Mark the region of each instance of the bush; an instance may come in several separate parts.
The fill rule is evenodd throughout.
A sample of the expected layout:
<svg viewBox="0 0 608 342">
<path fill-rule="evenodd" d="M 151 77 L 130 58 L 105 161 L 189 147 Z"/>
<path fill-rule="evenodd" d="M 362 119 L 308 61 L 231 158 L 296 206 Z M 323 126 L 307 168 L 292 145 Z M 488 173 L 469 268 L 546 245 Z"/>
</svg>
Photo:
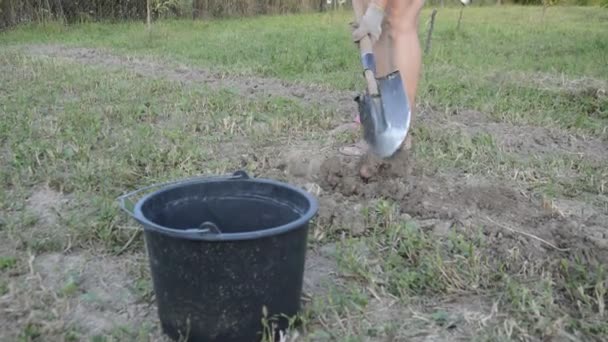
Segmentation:
<svg viewBox="0 0 608 342">
<path fill-rule="evenodd" d="M 50 20 L 59 20 L 68 23 L 93 20 L 146 20 L 146 8 L 147 0 L 58 0 L 50 1 L 28 0 L 0 0 L 0 28 L 11 26 L 24 22 L 38 22 Z M 212 17 L 243 16 L 265 14 L 290 13 L 317 10 L 321 11 L 328 7 L 327 0 L 235 0 L 231 1 L 221 0 L 152 0 L 152 13 L 154 17 Z"/>
</svg>

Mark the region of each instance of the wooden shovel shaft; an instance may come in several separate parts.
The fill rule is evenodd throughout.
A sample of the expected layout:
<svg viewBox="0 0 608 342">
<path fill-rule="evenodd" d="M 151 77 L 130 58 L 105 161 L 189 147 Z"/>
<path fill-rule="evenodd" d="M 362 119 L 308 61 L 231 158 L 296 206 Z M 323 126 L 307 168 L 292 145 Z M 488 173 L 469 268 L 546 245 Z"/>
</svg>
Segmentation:
<svg viewBox="0 0 608 342">
<path fill-rule="evenodd" d="M 367 88 L 370 95 L 378 95 L 378 87 L 376 79 L 374 74 L 372 70 L 367 69 L 364 73 L 367 84 Z M 362 59 L 366 54 L 373 54 L 373 48 L 371 40 L 369 36 L 365 36 L 364 38 L 359 41 L 359 47 L 361 54 Z M 359 21 L 364 14 L 366 10 L 363 4 L 363 0 L 353 0 L 353 7 L 357 21 Z"/>
</svg>

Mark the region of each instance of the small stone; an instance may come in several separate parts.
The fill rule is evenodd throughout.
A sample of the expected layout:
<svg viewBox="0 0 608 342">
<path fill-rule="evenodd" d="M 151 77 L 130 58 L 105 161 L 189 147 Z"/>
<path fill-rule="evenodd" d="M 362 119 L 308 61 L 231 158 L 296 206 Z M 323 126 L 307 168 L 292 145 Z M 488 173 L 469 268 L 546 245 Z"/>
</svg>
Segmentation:
<svg viewBox="0 0 608 342">
<path fill-rule="evenodd" d="M 318 184 L 314 183 L 308 183 L 304 185 L 304 189 L 308 192 L 315 196 L 319 196 L 322 192 L 322 190 L 320 186 Z"/>
<path fill-rule="evenodd" d="M 428 219 L 426 220 L 418 221 L 418 226 L 422 229 L 434 227 L 436 224 L 440 222 L 439 220 L 435 219 Z"/>
<path fill-rule="evenodd" d="M 400 220 L 405 222 L 409 221 L 413 220 L 412 219 L 411 215 L 410 215 L 406 213 L 402 213 L 400 216 Z"/>
<path fill-rule="evenodd" d="M 360 169 L 360 176 L 362 179 L 367 180 L 371 178 L 373 174 L 371 167 L 367 165 L 363 165 Z"/>
<path fill-rule="evenodd" d="M 308 168 L 308 175 L 307 175 L 310 180 L 314 180 L 318 179 L 319 173 L 320 175 L 321 166 L 323 162 L 323 158 L 312 158 L 309 163 Z"/>
<path fill-rule="evenodd" d="M 438 235 L 448 235 L 453 223 L 452 221 L 441 221 L 436 224 L 435 224 L 433 228 L 433 232 Z"/>
</svg>

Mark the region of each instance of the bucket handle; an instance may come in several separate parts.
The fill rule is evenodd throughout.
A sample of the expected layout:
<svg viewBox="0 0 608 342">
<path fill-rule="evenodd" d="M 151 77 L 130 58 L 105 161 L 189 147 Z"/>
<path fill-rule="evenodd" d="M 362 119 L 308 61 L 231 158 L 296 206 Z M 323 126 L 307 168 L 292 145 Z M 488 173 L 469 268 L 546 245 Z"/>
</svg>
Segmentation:
<svg viewBox="0 0 608 342">
<path fill-rule="evenodd" d="M 121 209 L 132 217 L 136 217 L 134 210 L 135 204 L 131 199 L 132 197 L 145 191 L 164 186 L 185 184 L 197 180 L 214 180 L 216 179 L 229 180 L 250 179 L 250 177 L 244 170 L 239 170 L 228 176 L 218 176 L 206 177 L 200 176 L 174 181 L 162 183 L 158 183 L 150 185 L 128 193 L 118 197 L 117 200 Z M 200 232 L 204 231 L 213 232 L 219 232 L 219 229 L 212 222 L 203 222 L 200 228 L 192 229 Z M 130 205 L 130 209 L 126 207 L 128 201 Z"/>
<path fill-rule="evenodd" d="M 187 237 L 192 237 L 196 238 L 202 234 L 223 234 L 215 223 L 209 221 L 205 221 L 198 227 L 200 228 L 193 228 L 187 229 L 180 231 L 180 235 Z"/>
</svg>

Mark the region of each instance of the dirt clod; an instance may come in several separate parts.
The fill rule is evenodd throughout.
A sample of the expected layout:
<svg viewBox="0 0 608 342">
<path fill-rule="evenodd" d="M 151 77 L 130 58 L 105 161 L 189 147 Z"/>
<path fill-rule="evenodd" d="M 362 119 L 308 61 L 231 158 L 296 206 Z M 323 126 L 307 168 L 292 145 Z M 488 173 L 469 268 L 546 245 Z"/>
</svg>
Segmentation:
<svg viewBox="0 0 608 342">
<path fill-rule="evenodd" d="M 606 245 L 603 233 L 593 234 L 597 230 L 592 222 L 587 222 L 591 216 L 585 215 L 586 221 L 577 216 L 568 218 L 547 210 L 542 202 L 535 201 L 518 190 L 516 186 L 507 182 L 494 182 L 487 180 L 477 179 L 464 175 L 439 175 L 428 176 L 417 174 L 402 163 L 384 163 L 376 164 L 377 174 L 366 181 L 357 176 L 361 160 L 339 156 L 333 156 L 324 161 L 321 168 L 320 184 L 327 193 L 338 193 L 351 201 L 366 201 L 382 198 L 395 202 L 405 214 L 416 219 L 422 228 L 431 230 L 439 236 L 448 234 L 456 222 L 465 223 L 465 226 L 473 228 L 482 227 L 497 230 L 503 237 L 531 247 L 525 253 L 540 257 L 553 245 L 562 247 L 582 244 L 582 241 L 594 240 L 599 246 Z M 497 242 L 496 249 L 500 252 L 503 242 Z M 326 207 L 331 212 L 337 205 Z M 524 234 L 536 236 L 541 239 L 534 239 Z M 603 258 L 608 255 L 605 251 L 600 253 Z M 563 238 L 557 234 L 561 229 Z M 563 227 L 569 227 L 564 234 Z M 549 244 L 543 243 L 539 240 L 546 240 Z"/>
<path fill-rule="evenodd" d="M 333 231 L 346 231 L 350 235 L 356 236 L 364 233 L 367 228 L 365 221 L 365 217 L 363 214 L 363 209 L 364 205 L 360 203 L 352 202 L 346 199 L 338 201 L 330 196 L 320 198 L 320 207 L 318 215 L 318 219 L 320 224 L 327 227 Z"/>
</svg>

